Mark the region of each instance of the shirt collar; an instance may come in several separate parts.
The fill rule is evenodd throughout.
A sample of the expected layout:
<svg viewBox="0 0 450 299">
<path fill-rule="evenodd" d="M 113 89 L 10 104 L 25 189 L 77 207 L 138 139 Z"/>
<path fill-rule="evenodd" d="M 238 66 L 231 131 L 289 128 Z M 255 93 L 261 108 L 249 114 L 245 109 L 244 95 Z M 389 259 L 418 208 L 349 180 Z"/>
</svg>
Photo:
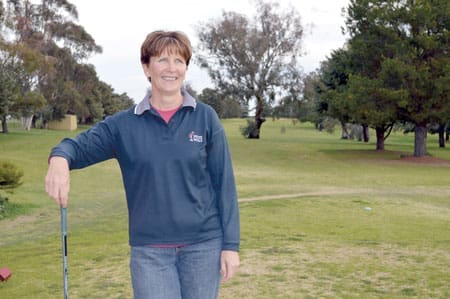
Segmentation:
<svg viewBox="0 0 450 299">
<path fill-rule="evenodd" d="M 134 110 L 134 114 L 139 115 L 141 115 L 146 111 L 151 109 L 150 101 L 149 100 L 151 96 L 151 90 L 149 90 L 141 102 L 136 105 Z M 181 93 L 183 97 L 183 100 L 182 107 L 191 107 L 195 109 L 197 104 L 196 100 L 183 88 L 182 90 L 181 88 Z"/>
</svg>

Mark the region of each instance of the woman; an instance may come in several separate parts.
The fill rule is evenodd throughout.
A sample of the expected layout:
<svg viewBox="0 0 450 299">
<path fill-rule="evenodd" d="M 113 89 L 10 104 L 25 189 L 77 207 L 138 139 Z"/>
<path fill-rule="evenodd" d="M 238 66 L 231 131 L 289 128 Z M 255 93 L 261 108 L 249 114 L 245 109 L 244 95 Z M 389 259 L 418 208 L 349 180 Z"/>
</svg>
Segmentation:
<svg viewBox="0 0 450 299">
<path fill-rule="evenodd" d="M 223 127 L 212 108 L 195 100 L 182 87 L 192 52 L 189 40 L 182 32 L 155 31 L 147 36 L 141 48 L 141 61 L 145 75 L 151 83 L 151 90 L 140 103 L 128 110 L 120 112 L 108 118 L 72 139 L 65 139 L 51 151 L 46 179 L 46 191 L 60 206 L 67 206 L 69 189 L 69 170 L 82 168 L 112 158 L 117 159 L 121 168 L 126 194 L 129 219 L 129 242 L 131 247 L 130 270 L 135 298 L 183 298 L 208 299 L 217 297 L 221 279 L 226 281 L 233 277 L 239 266 L 239 215 L 236 190 L 231 160 Z"/>
</svg>

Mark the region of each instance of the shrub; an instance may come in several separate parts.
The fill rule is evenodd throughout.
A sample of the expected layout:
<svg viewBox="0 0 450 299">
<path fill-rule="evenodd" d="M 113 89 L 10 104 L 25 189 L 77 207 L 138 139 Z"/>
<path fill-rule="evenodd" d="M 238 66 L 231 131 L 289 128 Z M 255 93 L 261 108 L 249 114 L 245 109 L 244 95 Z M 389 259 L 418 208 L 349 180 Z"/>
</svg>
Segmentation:
<svg viewBox="0 0 450 299">
<path fill-rule="evenodd" d="M 0 191 L 4 190 L 8 192 L 12 192 L 12 190 L 22 184 L 23 171 L 21 170 L 15 165 L 9 162 L 0 161 Z M 8 214 L 8 209 L 11 205 L 8 202 L 8 197 L 3 197 L 0 192 L 0 219 L 4 218 L 5 215 Z"/>
<path fill-rule="evenodd" d="M 2 189 L 11 190 L 21 185 L 22 183 L 23 171 L 20 169 L 15 165 L 9 162 L 4 161 L 0 161 L 0 190 Z"/>
<path fill-rule="evenodd" d="M 242 125 L 240 128 L 241 133 L 245 138 L 249 138 L 250 134 L 256 129 L 256 122 L 253 120 L 247 119 L 247 126 L 243 127 Z"/>
<path fill-rule="evenodd" d="M 9 162 L 4 161 L 0 161 L 0 191 L 5 190 L 8 192 L 12 192 L 13 189 L 21 185 L 22 183 L 23 171 L 13 164 Z M 5 206 L 5 201 L 9 200 L 7 198 L 3 198 L 0 192 L 0 206 Z"/>
</svg>

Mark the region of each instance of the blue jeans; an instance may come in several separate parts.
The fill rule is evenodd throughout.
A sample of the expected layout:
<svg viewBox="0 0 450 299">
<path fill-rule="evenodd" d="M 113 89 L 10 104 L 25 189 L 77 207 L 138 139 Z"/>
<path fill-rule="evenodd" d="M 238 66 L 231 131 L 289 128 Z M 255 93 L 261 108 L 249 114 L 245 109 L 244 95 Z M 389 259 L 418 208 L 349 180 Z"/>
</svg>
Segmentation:
<svg viewBox="0 0 450 299">
<path fill-rule="evenodd" d="M 135 299 L 213 299 L 217 298 L 221 280 L 220 269 L 220 260 L 222 244 L 221 238 L 176 248 L 160 248 L 145 246 L 131 246 L 130 268 L 133 290 Z"/>
</svg>

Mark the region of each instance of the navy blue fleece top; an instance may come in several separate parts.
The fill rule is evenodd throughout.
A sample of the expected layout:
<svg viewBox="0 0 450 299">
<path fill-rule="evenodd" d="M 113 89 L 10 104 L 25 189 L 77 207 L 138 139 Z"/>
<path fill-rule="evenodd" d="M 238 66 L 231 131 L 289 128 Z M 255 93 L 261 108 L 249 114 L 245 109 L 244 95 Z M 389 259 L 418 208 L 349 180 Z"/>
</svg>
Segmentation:
<svg viewBox="0 0 450 299">
<path fill-rule="evenodd" d="M 239 251 L 240 229 L 237 196 L 231 160 L 224 130 L 215 112 L 210 106 L 196 101 L 187 93 L 183 91 L 183 104 L 168 123 L 149 105 L 149 94 L 138 105 L 107 118 L 73 139 L 67 138 L 51 150 L 51 156 L 62 156 L 68 160 L 70 169 L 79 169 L 112 158 L 117 159 L 121 169 L 126 194 L 129 218 L 129 241 L 132 246 L 150 245 L 191 244 L 219 237 L 223 238 L 223 250 Z"/>
</svg>

